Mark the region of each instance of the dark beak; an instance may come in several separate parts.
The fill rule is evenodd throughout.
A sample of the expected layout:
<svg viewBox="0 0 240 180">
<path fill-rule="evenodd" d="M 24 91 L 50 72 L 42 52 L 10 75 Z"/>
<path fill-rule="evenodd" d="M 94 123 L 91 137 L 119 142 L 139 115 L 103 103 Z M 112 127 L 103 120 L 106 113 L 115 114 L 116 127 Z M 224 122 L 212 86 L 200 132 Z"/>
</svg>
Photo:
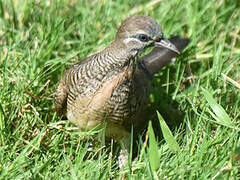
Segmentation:
<svg viewBox="0 0 240 180">
<path fill-rule="evenodd" d="M 179 51 L 174 44 L 171 43 L 168 39 L 162 38 L 159 42 L 155 42 L 154 45 L 156 46 L 163 47 L 175 52 L 179 55 L 181 53 Z"/>
</svg>

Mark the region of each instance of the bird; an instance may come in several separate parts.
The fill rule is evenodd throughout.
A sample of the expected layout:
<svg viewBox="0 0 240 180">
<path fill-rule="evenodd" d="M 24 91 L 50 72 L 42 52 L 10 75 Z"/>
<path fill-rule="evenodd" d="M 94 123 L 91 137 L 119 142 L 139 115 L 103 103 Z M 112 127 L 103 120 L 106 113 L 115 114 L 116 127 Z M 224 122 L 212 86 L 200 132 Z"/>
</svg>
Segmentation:
<svg viewBox="0 0 240 180">
<path fill-rule="evenodd" d="M 55 105 L 56 111 L 60 114 L 66 115 L 68 120 L 75 125 L 82 131 L 87 131 L 92 129 L 105 127 L 105 136 L 115 140 L 128 139 L 132 128 L 139 126 L 141 116 L 149 102 L 149 96 L 151 91 L 150 82 L 154 74 L 159 71 L 162 67 L 171 62 L 173 58 L 180 54 L 180 51 L 185 48 L 189 41 L 188 39 L 182 39 L 178 37 L 174 37 L 169 40 L 165 38 L 162 30 L 159 24 L 151 17 L 142 15 L 133 15 L 124 20 L 117 30 L 114 40 L 104 49 L 86 58 L 71 66 L 64 73 L 55 93 Z M 156 47 L 147 55 L 140 57 L 143 52 L 150 47 Z"/>
</svg>

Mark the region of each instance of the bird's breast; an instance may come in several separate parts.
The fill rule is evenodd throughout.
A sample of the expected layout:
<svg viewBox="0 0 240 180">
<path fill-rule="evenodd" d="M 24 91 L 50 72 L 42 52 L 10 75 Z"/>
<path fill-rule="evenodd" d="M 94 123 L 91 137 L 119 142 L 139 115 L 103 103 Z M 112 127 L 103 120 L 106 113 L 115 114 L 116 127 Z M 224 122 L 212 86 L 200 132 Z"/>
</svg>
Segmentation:
<svg viewBox="0 0 240 180">
<path fill-rule="evenodd" d="M 80 128 L 88 130 L 105 122 L 109 125 L 116 127 L 123 127 L 127 124 L 133 122 L 137 114 L 140 110 L 143 105 L 146 104 L 145 100 L 148 95 L 145 90 L 145 84 L 140 85 L 137 81 L 141 81 L 138 76 L 139 72 L 136 72 L 136 67 L 131 66 L 127 66 L 121 70 L 112 72 L 105 76 L 100 80 L 95 79 L 97 78 L 87 79 L 80 79 L 81 83 L 77 83 L 82 85 L 77 88 L 71 88 L 74 89 L 80 89 L 78 94 L 74 100 L 69 101 L 67 108 L 67 115 L 69 120 Z"/>
</svg>

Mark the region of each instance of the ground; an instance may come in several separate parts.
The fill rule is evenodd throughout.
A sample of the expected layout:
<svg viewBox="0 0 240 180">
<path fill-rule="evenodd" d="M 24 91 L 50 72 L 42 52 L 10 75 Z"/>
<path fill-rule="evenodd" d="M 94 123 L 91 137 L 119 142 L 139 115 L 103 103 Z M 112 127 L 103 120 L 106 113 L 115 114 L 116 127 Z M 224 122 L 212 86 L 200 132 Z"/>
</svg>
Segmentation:
<svg viewBox="0 0 240 180">
<path fill-rule="evenodd" d="M 0 0 L 0 174 L 0 179 L 135 179 L 240 179 L 239 171 L 240 165 L 240 38 L 240 5 L 239 1 L 223 0 L 212 1 L 206 0 L 174 0 L 132 1 L 124 0 L 118 1 L 102 0 L 98 1 L 56 0 L 12 0 L 6 1 Z M 149 126 L 147 133 L 142 135 L 145 142 L 139 142 L 139 152 L 135 161 L 129 160 L 126 169 L 119 169 L 114 158 L 114 148 L 105 148 L 100 144 L 94 146 L 92 137 L 97 135 L 93 132 L 80 132 L 71 124 L 63 118 L 56 115 L 53 100 L 55 90 L 65 69 L 72 64 L 106 47 L 113 39 L 118 26 L 128 15 L 142 14 L 151 16 L 160 24 L 166 37 L 174 35 L 190 38 L 191 42 L 185 51 L 177 58 L 175 63 L 166 67 L 154 77 L 150 99 L 154 109 L 152 122 Z M 163 118 L 159 115 L 160 122 L 155 114 L 159 111 Z"/>
</svg>

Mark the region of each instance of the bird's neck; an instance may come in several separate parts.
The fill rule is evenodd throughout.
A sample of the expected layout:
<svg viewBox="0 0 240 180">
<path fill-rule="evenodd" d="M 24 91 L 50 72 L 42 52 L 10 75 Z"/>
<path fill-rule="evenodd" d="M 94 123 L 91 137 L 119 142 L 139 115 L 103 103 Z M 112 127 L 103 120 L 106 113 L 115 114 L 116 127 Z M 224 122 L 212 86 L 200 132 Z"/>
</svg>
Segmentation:
<svg viewBox="0 0 240 180">
<path fill-rule="evenodd" d="M 99 55 L 103 57 L 99 58 L 100 62 L 106 66 L 108 66 L 114 68 L 118 68 L 118 69 L 134 67 L 136 66 L 136 63 L 137 55 L 132 55 L 132 53 L 122 44 L 116 41 L 114 41 L 99 54 Z"/>
<path fill-rule="evenodd" d="M 82 64 L 82 68 L 78 69 L 83 73 L 87 74 L 88 77 L 100 79 L 103 81 L 107 80 L 119 73 L 123 72 L 131 78 L 135 73 L 137 65 L 136 63 L 137 59 L 137 56 L 133 56 L 129 53 L 127 49 L 115 42 L 113 42 L 107 47 L 102 51 L 89 57 L 88 61 Z"/>
</svg>

